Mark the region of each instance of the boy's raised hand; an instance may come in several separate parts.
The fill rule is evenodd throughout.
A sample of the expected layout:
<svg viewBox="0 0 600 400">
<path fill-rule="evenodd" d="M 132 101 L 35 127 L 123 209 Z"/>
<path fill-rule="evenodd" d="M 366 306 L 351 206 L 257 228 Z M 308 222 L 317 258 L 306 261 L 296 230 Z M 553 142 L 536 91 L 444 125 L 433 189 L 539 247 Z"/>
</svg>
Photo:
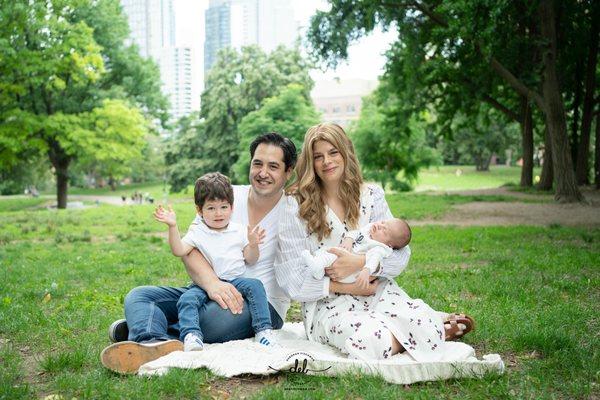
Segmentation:
<svg viewBox="0 0 600 400">
<path fill-rule="evenodd" d="M 154 218 L 158 221 L 166 224 L 171 227 L 176 226 L 177 222 L 176 221 L 176 214 L 173 210 L 171 205 L 168 206 L 168 209 L 166 209 L 160 204 L 156 208 L 153 214 Z"/>
<path fill-rule="evenodd" d="M 258 226 L 260 225 L 256 225 L 252 230 L 249 225 L 247 228 L 247 233 L 249 244 L 249 245 L 253 246 L 257 246 L 263 243 L 266 235 L 266 231 L 263 229 Z"/>
</svg>

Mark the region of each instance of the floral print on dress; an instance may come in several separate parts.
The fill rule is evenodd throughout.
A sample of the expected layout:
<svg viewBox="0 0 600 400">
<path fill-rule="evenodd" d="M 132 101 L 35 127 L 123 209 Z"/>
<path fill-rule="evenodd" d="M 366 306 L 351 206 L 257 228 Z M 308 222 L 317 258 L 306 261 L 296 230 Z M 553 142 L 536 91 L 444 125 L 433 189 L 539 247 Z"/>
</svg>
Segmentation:
<svg viewBox="0 0 600 400">
<path fill-rule="evenodd" d="M 372 360 L 392 358 L 392 340 L 395 336 L 411 357 L 418 361 L 438 361 L 443 353 L 443 324 L 440 316 L 421 300 L 411 298 L 392 280 L 382 280 L 377 294 L 369 297 L 334 293 L 316 302 L 309 315 L 310 321 L 305 320 L 309 338 L 322 343 L 327 343 L 349 357 L 362 360 Z M 329 220 L 332 231 L 330 237 L 318 242 L 314 234 L 311 238 L 312 244 L 311 251 L 317 248 L 336 246 L 344 236 L 347 226 L 330 211 Z M 373 205 L 374 189 L 368 188 L 361 199 L 361 211 L 365 210 L 367 214 L 360 213 L 358 226 L 363 226 L 370 222 Z"/>
</svg>

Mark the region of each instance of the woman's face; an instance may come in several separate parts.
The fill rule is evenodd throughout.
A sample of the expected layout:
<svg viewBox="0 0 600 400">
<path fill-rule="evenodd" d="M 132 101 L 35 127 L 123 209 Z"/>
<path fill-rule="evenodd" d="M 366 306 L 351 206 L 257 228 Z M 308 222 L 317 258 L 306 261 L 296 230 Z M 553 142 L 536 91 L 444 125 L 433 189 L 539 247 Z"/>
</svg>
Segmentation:
<svg viewBox="0 0 600 400">
<path fill-rule="evenodd" d="M 313 145 L 313 164 L 316 175 L 321 179 L 324 184 L 339 183 L 343 175 L 345 165 L 344 160 L 338 149 L 328 142 L 324 140 L 318 140 Z"/>
</svg>

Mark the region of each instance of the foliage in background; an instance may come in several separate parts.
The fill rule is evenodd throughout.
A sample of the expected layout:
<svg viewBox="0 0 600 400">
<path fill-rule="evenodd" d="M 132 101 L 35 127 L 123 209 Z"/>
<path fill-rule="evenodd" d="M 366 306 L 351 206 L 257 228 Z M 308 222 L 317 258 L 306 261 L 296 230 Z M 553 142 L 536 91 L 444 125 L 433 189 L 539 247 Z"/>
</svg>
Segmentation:
<svg viewBox="0 0 600 400">
<path fill-rule="evenodd" d="M 314 83 L 309 75 L 309 64 L 301 55 L 298 48 L 290 49 L 281 46 L 268 54 L 256 46 L 247 46 L 238 51 L 229 47 L 220 51 L 216 62 L 209 72 L 201 100 L 200 123 L 194 122 L 197 137 L 193 138 L 194 133 L 190 130 L 183 132 L 179 130 L 171 144 L 166 161 L 169 166 L 169 180 L 172 190 L 177 190 L 194 182 L 197 177 L 215 170 L 231 176 L 233 166 L 240 156 L 239 146 L 241 138 L 238 127 L 243 118 L 251 112 L 259 110 L 265 99 L 276 96 L 289 84 L 294 83 L 299 85 L 303 97 L 308 99 Z"/>
<path fill-rule="evenodd" d="M 347 57 L 349 44 L 370 32 L 377 26 L 396 31 L 399 37 L 388 52 L 385 77 L 399 96 L 396 117 L 400 122 L 408 120 L 407 114 L 419 113 L 431 105 L 441 122 L 449 126 L 459 111 L 471 118 L 470 108 L 482 101 L 499 110 L 508 118 L 523 124 L 523 148 L 528 152 L 527 161 L 532 159 L 533 135 L 529 118 L 533 105 L 543 113 L 551 145 L 557 199 L 564 201 L 578 201 L 582 196 L 576 184 L 567 135 L 565 106 L 560 85 L 567 64 L 573 67 L 587 59 L 586 74 L 593 78 L 596 73 L 600 4 L 596 1 L 572 1 L 556 2 L 552 0 L 500 2 L 490 2 L 457 0 L 440 2 L 423 1 L 413 2 L 392 2 L 348 0 L 330 0 L 331 8 L 327 11 L 318 11 L 312 18 L 308 35 L 315 56 L 331 65 Z M 594 93 L 595 83 L 593 79 L 585 79 L 585 93 Z M 569 46 L 582 46 L 589 50 L 575 57 Z M 593 114 L 590 107 L 585 108 L 588 121 Z M 576 39 L 582 35 L 590 38 L 579 43 Z M 582 151 L 589 155 L 589 142 Z M 583 75 L 578 82 L 583 85 Z"/>
<path fill-rule="evenodd" d="M 206 140 L 205 123 L 199 119 L 199 113 L 193 113 L 188 116 L 180 119 L 176 128 L 176 134 L 166 142 L 165 157 L 165 162 L 167 166 L 168 181 L 172 192 L 178 192 L 193 184 L 197 178 L 201 176 L 201 171 L 207 171 L 208 169 L 210 154 L 205 152 L 203 146 Z"/>
<path fill-rule="evenodd" d="M 124 43 L 128 33 L 126 18 L 122 15 L 119 0 L 19 1 L 2 1 L 0 11 L 0 54 L 0 122 L 0 155 L 4 169 L 12 168 L 23 154 L 44 154 L 53 166 L 56 175 L 58 208 L 66 207 L 69 167 L 75 162 L 101 164 L 106 173 L 118 175 L 125 173 L 122 167 L 125 161 L 139 157 L 148 125 L 143 119 L 142 110 L 148 118 L 164 117 L 166 101 L 160 93 L 160 78 L 156 65 L 139 56 L 135 47 L 126 47 Z"/>
<path fill-rule="evenodd" d="M 309 127 L 319 123 L 319 116 L 310 98 L 306 98 L 306 93 L 303 87 L 297 84 L 290 84 L 282 90 L 279 95 L 266 99 L 260 109 L 250 113 L 243 118 L 238 128 L 240 139 L 237 151 L 239 158 L 232 168 L 234 181 L 247 183 L 248 172 L 250 163 L 249 145 L 258 136 L 267 132 L 277 132 L 293 141 L 298 151 L 300 151 L 305 132 Z"/>
<path fill-rule="evenodd" d="M 462 114 L 456 115 L 452 122 L 451 127 L 452 136 L 445 141 L 444 156 L 455 158 L 456 164 L 469 165 L 475 165 L 478 171 L 488 171 L 492 155 L 497 155 L 500 159 L 505 159 L 505 151 L 518 146 L 519 134 L 516 124 L 512 123 L 507 124 L 502 118 L 498 118 L 497 113 L 485 105 L 481 105 L 479 113 L 469 117 Z"/>
<path fill-rule="evenodd" d="M 378 181 L 384 188 L 388 183 L 394 190 L 409 190 L 417 178 L 419 169 L 439 164 L 440 158 L 436 150 L 427 145 L 426 137 L 428 113 L 413 115 L 401 125 L 390 124 L 386 108 L 394 101 L 395 95 L 387 91 L 385 85 L 381 85 L 375 93 L 364 98 L 359 120 L 352 126 L 350 133 L 366 179 Z"/>
</svg>

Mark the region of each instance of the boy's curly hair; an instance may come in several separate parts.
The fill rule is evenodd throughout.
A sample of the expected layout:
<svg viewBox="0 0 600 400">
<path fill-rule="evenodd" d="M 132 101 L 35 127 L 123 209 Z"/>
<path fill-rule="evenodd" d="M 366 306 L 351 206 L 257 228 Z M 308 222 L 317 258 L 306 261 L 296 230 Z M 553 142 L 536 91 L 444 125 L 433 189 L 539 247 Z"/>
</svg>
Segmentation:
<svg viewBox="0 0 600 400">
<path fill-rule="evenodd" d="M 231 205 L 233 205 L 234 198 L 233 189 L 229 178 L 226 176 L 218 172 L 212 172 L 204 175 L 197 179 L 194 190 L 194 200 L 196 205 L 201 209 L 207 201 L 214 200 L 225 200 Z"/>
</svg>

